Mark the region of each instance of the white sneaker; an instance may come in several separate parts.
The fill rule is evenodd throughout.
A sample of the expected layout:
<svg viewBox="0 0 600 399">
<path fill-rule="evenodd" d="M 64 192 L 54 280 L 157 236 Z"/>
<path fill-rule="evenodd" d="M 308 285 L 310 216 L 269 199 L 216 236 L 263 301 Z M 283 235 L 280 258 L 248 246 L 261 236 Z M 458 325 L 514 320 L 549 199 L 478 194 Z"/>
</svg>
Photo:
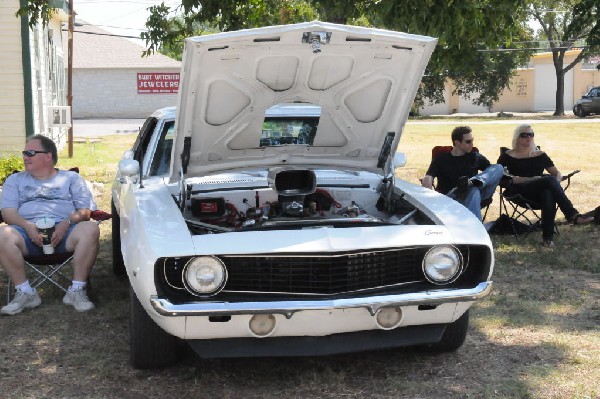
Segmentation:
<svg viewBox="0 0 600 399">
<path fill-rule="evenodd" d="M 81 312 L 88 311 L 94 309 L 95 305 L 88 299 L 85 288 L 73 291 L 68 291 L 63 299 L 63 303 L 68 305 L 72 305 L 76 311 Z"/>
<path fill-rule="evenodd" d="M 15 296 L 11 302 L 5 306 L 0 309 L 0 314 L 9 315 L 15 315 L 20 313 L 26 309 L 31 309 L 37 307 L 41 304 L 41 299 L 37 293 L 29 294 L 19 290 L 17 290 Z"/>
</svg>

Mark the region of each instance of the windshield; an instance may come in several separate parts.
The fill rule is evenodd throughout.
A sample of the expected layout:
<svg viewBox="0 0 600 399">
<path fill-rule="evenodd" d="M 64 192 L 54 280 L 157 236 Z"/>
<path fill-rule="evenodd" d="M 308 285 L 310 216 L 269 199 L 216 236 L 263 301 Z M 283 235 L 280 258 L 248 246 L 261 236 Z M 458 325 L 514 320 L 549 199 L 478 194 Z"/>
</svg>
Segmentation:
<svg viewBox="0 0 600 399">
<path fill-rule="evenodd" d="M 300 145 L 308 145 L 312 147 L 319 122 L 319 117 L 304 117 L 288 117 L 284 118 L 276 117 L 266 117 L 263 124 L 262 134 L 260 140 L 260 147 L 295 144 Z"/>
</svg>

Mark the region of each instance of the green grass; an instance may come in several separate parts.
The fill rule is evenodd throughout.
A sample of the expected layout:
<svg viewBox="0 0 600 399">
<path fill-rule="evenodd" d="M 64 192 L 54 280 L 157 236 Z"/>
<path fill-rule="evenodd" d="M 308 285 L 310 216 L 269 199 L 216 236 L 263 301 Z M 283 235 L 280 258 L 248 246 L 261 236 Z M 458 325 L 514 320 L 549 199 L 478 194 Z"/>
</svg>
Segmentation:
<svg viewBox="0 0 600 399">
<path fill-rule="evenodd" d="M 492 236 L 496 259 L 492 294 L 472 308 L 471 326 L 466 344 L 455 353 L 435 355 L 409 349 L 317 358 L 224 359 L 202 360 L 189 356 L 181 365 L 165 370 L 135 371 L 128 364 L 128 282 L 112 276 L 110 222 L 102 223 L 101 249 L 92 279 L 97 310 L 83 316 L 60 304 L 61 292 L 52 289 L 42 292 L 43 303 L 40 308 L 12 318 L 0 318 L 1 397 L 157 397 L 174 396 L 239 398 L 340 398 L 570 398 L 591 399 L 600 398 L 600 248 L 600 230 L 597 225 L 570 227 L 559 212 L 560 235 L 556 237 L 555 251 L 545 251 L 539 248 L 540 233 L 532 233 L 528 237 Z M 595 161 L 600 149 L 600 130 L 596 124 L 540 124 L 533 124 L 537 142 L 551 157 L 562 172 L 580 169 L 567 193 L 581 212 L 599 206 L 600 162 Z M 516 120 L 500 124 L 477 124 L 453 120 L 443 124 L 407 124 L 399 148 L 408 155 L 408 165 L 396 172 L 401 177 L 416 184 L 428 167 L 432 146 L 450 144 L 450 131 L 458 124 L 472 124 L 476 145 L 494 163 L 500 148 L 510 143 Z M 108 209 L 110 202 L 110 186 L 118 160 L 135 139 L 135 135 L 104 136 L 100 143 L 76 143 L 72 160 L 61 152 L 59 167 L 80 166 L 83 177 L 104 184 L 104 190 L 98 199 L 101 209 Z M 492 221 L 498 214 L 497 196 L 487 218 Z M 4 287 L 4 276 L 0 270 L 0 293 Z"/>
<path fill-rule="evenodd" d="M 68 158 L 68 149 L 65 147 L 59 154 L 59 161 L 57 166 L 62 169 L 67 169 L 76 166 L 80 167 L 80 172 L 83 177 L 90 181 L 105 183 L 110 183 L 114 177 L 116 167 L 124 152 L 132 147 L 137 134 L 124 134 L 120 135 L 115 135 L 103 136 L 99 142 L 73 142 L 73 157 Z"/>
</svg>

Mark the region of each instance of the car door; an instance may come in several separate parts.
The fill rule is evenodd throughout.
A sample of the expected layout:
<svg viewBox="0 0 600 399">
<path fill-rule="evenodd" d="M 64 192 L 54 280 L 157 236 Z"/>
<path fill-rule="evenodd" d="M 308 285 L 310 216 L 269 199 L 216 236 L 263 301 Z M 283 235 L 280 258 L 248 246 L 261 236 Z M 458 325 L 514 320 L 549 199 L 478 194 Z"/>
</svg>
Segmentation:
<svg viewBox="0 0 600 399">
<path fill-rule="evenodd" d="M 600 113 L 600 88 L 596 88 L 592 90 L 591 103 L 591 107 L 590 112 L 596 113 Z"/>
<path fill-rule="evenodd" d="M 158 122 L 158 118 L 152 116 L 147 118 L 140 130 L 136 139 L 131 149 L 124 154 L 123 158 L 131 158 L 137 160 L 141 166 L 146 147 Z M 115 206 L 117 211 L 120 209 L 120 196 L 122 184 L 124 183 L 124 179 L 121 175 L 118 168 L 113 182 L 112 191 L 113 206 Z"/>
</svg>

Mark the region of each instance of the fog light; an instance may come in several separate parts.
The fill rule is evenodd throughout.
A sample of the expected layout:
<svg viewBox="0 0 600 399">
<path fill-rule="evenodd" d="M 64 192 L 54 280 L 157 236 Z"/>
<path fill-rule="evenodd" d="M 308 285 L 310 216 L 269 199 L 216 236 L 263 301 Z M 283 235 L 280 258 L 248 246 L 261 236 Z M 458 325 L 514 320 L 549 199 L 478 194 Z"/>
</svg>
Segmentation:
<svg viewBox="0 0 600 399">
<path fill-rule="evenodd" d="M 250 319 L 249 326 L 251 333 L 257 337 L 267 337 L 275 330 L 276 322 L 275 316 L 271 314 L 258 314 L 260 315 L 255 315 Z"/>
<path fill-rule="evenodd" d="M 401 308 L 381 308 L 376 314 L 376 320 L 378 325 L 381 329 L 388 330 L 395 328 L 399 325 L 402 319 L 402 312 Z"/>
</svg>

